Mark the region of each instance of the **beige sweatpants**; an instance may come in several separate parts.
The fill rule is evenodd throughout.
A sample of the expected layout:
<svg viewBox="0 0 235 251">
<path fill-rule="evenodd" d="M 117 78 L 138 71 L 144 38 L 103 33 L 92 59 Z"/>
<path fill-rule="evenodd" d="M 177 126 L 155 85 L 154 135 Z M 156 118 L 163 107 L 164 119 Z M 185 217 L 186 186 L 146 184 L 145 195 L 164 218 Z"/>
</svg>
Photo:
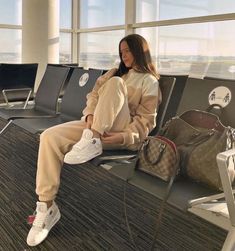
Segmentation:
<svg viewBox="0 0 235 251">
<path fill-rule="evenodd" d="M 86 128 L 86 123 L 83 121 L 73 121 L 55 126 L 48 129 L 43 132 L 40 137 L 40 141 L 38 157 L 38 162 L 36 178 L 36 191 L 40 201 L 47 201 L 54 200 L 59 189 L 61 169 L 63 164 L 64 155 L 69 151 L 70 151 L 73 145 L 80 140 L 84 128 Z M 98 91 L 99 96 L 97 105 L 94 114 L 92 129 L 97 131 L 102 134 L 109 131 L 121 131 L 126 128 L 130 121 L 130 116 L 127 97 L 127 90 L 122 78 L 118 77 L 112 77 Z M 119 147 L 123 148 L 123 145 Z M 119 148 L 118 144 L 116 147 Z"/>
</svg>

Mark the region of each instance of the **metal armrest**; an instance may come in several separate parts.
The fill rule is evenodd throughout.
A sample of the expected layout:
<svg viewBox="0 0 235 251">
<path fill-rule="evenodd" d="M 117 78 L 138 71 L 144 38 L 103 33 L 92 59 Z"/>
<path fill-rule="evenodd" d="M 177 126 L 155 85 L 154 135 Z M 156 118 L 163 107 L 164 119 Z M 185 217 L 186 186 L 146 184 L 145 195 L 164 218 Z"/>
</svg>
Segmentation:
<svg viewBox="0 0 235 251">
<path fill-rule="evenodd" d="M 217 162 L 221 179 L 222 184 L 224 192 L 230 218 L 231 224 L 233 226 L 235 226 L 235 205 L 233 192 L 230 178 L 229 177 L 229 162 L 231 157 L 235 156 L 235 149 L 231 149 L 220 153 L 217 155 Z"/>
<path fill-rule="evenodd" d="M 28 91 L 28 94 L 24 105 L 23 108 L 24 109 L 26 108 L 30 97 L 33 90 L 31 89 L 33 88 L 19 88 L 17 89 L 3 89 L 2 92 L 4 98 L 7 105 L 10 106 L 9 101 L 7 95 L 8 92 L 15 92 L 24 91 Z"/>
<path fill-rule="evenodd" d="M 230 159 L 234 157 L 235 155 L 235 149 L 231 149 L 220 153 L 217 156 L 217 162 L 220 174 L 222 184 L 224 191 L 226 201 L 229 214 L 229 215 L 231 226 L 223 246 L 222 251 L 233 251 L 235 248 L 235 207 L 234 196 L 232 190 L 231 180 L 230 180 L 228 172 L 229 164 Z M 233 164 L 234 166 L 234 161 Z"/>
<path fill-rule="evenodd" d="M 235 149 L 231 149 L 220 153 L 216 157 L 218 167 L 222 185 L 224 193 L 204 197 L 190 201 L 190 206 L 189 211 L 205 219 L 208 221 L 225 229 L 228 230 L 228 233 L 222 248 L 222 251 L 235 251 L 235 211 L 234 190 L 233 190 L 229 174 L 230 170 L 234 168 Z M 217 201 L 225 196 L 225 202 Z"/>
<path fill-rule="evenodd" d="M 210 202 L 214 200 L 218 200 L 224 198 L 225 198 L 225 192 L 223 183 L 223 179 L 222 176 L 224 176 L 224 175 L 228 176 L 228 177 L 225 178 L 226 179 L 225 184 L 226 187 L 230 187 L 229 192 L 233 192 L 231 193 L 234 194 L 235 194 L 235 190 L 232 190 L 231 183 L 232 182 L 230 182 L 227 170 L 228 170 L 228 159 L 234 155 L 235 157 L 235 149 L 233 149 L 231 150 L 225 151 L 218 154 L 217 157 L 217 162 L 219 170 L 222 168 L 222 175 L 221 177 L 221 175 L 221 170 L 220 172 L 221 182 L 222 182 L 224 193 L 223 192 L 219 194 L 212 195 L 191 200 L 189 202 L 189 206 L 192 206 L 190 207 L 200 204 Z M 231 191 L 230 190 L 231 188 Z"/>
<path fill-rule="evenodd" d="M 217 194 L 208 196 L 195 199 L 189 201 L 189 206 L 191 207 L 204 203 L 206 203 L 218 200 L 224 198 L 225 198 L 225 194 L 224 193 L 221 193 Z M 235 190 L 233 190 L 233 193 L 235 193 Z"/>
</svg>

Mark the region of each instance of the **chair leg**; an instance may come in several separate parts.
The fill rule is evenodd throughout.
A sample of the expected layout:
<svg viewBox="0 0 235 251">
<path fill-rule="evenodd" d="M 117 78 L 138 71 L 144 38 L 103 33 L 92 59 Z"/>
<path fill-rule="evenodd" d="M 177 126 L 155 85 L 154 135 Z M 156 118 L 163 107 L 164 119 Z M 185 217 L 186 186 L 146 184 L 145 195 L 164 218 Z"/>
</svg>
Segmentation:
<svg viewBox="0 0 235 251">
<path fill-rule="evenodd" d="M 8 122 L 0 132 L 0 135 L 4 133 L 2 132 L 6 132 L 4 131 L 10 126 L 13 121 L 14 120 L 9 120 Z"/>
<path fill-rule="evenodd" d="M 32 91 L 32 90 L 31 88 L 26 99 L 25 103 L 23 107 L 23 109 L 26 109 L 27 105 L 28 105 L 29 99 L 31 95 Z"/>
</svg>

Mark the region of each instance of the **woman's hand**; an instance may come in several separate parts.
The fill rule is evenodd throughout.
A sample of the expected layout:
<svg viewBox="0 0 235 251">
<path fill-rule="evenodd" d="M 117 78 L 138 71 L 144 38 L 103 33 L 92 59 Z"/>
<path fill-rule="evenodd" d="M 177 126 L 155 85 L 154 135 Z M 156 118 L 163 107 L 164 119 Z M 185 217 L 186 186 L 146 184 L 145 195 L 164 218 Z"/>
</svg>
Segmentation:
<svg viewBox="0 0 235 251">
<path fill-rule="evenodd" d="M 93 123 L 93 115 L 91 114 L 87 116 L 86 119 L 86 128 L 91 129 L 91 127 Z"/>
<path fill-rule="evenodd" d="M 121 133 L 119 132 L 110 132 L 106 133 L 103 133 L 105 134 L 101 137 L 102 143 L 107 144 L 123 144 L 124 139 Z"/>
</svg>

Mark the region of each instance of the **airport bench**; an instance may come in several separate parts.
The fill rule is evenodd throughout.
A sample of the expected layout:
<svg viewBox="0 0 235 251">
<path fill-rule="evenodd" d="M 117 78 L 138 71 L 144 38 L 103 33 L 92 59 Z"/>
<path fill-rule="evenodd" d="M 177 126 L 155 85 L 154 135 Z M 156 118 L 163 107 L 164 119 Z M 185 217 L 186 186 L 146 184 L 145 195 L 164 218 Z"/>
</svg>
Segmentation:
<svg viewBox="0 0 235 251">
<path fill-rule="evenodd" d="M 179 178 L 174 182 L 171 193 L 168 199 L 167 203 L 186 213 L 190 212 L 214 224 L 229 232 L 223 246 L 223 251 L 231 251 L 235 249 L 235 206 L 233 193 L 227 171 L 227 165 L 229 156 L 235 156 L 235 150 L 229 150 L 231 151 L 221 153 L 217 156 L 217 160 L 223 187 L 224 193 L 216 194 L 219 192 L 210 188 L 209 188 L 204 184 L 185 178 Z M 231 93 L 235 93 L 235 83 L 229 81 L 205 79 L 200 79 L 188 78 L 186 85 L 183 92 L 177 112 L 178 115 L 187 110 L 194 109 L 198 109 L 205 110 L 210 105 L 209 100 L 210 93 L 215 89 L 222 86 L 229 89 Z M 164 197 L 166 191 L 167 183 L 159 179 L 139 171 L 135 171 L 129 183 L 153 195 L 162 200 Z M 133 169 L 133 165 L 131 163 L 127 164 L 129 160 L 124 160 L 124 164 L 119 160 L 112 159 L 110 162 L 103 164 L 103 167 L 109 171 L 112 174 L 124 180 L 130 177 L 131 169 Z M 223 112 L 220 117 L 223 123 L 230 126 L 235 127 L 235 119 L 233 116 L 234 103 L 235 101 L 231 99 L 229 104 L 223 108 Z M 116 151 L 115 155 L 118 155 L 118 151 Z"/>
<path fill-rule="evenodd" d="M 174 184 L 170 196 L 168 200 L 168 204 L 186 213 L 191 212 L 228 231 L 231 226 L 231 223 L 229 215 L 225 213 L 227 205 L 227 201 L 217 201 L 220 208 L 223 207 L 223 213 L 217 209 L 208 210 L 207 202 L 211 203 L 211 201 L 222 197 L 222 195 L 215 195 L 216 191 L 210 189 L 202 184 L 186 179 L 179 179 Z M 176 113 L 180 113 L 185 110 L 192 109 L 200 109 L 205 110 L 208 106 L 208 95 L 213 89 L 223 84 L 232 90 L 234 83 L 211 80 L 205 79 L 206 80 L 189 78 L 184 89 L 178 109 Z M 160 199 L 164 197 L 167 184 L 161 180 L 140 172 L 136 172 L 129 183 Z M 105 164 L 104 167 L 108 169 L 109 173 L 124 180 L 128 177 L 129 173 L 128 167 L 121 164 L 117 164 L 115 160 Z M 228 114 L 231 114 L 232 101 L 231 104 L 225 108 L 225 115 L 221 117 L 224 123 L 234 126 L 234 121 L 230 121 Z M 229 232 L 228 240 L 226 246 L 232 245 L 230 239 L 234 235 Z M 190 93 L 194 93 L 194 98 L 189 100 Z M 198 95 L 200 96 L 201 103 L 198 104 Z M 116 151 L 117 156 L 120 152 Z M 229 250 L 228 248 L 223 250 Z"/>
<path fill-rule="evenodd" d="M 34 87 L 37 71 L 38 65 L 37 63 L 19 64 L 10 64 L 2 63 L 0 66 L 0 102 L 10 107 L 14 102 L 25 102 L 24 106 L 26 107 L 28 101 L 34 98 Z"/>
</svg>

